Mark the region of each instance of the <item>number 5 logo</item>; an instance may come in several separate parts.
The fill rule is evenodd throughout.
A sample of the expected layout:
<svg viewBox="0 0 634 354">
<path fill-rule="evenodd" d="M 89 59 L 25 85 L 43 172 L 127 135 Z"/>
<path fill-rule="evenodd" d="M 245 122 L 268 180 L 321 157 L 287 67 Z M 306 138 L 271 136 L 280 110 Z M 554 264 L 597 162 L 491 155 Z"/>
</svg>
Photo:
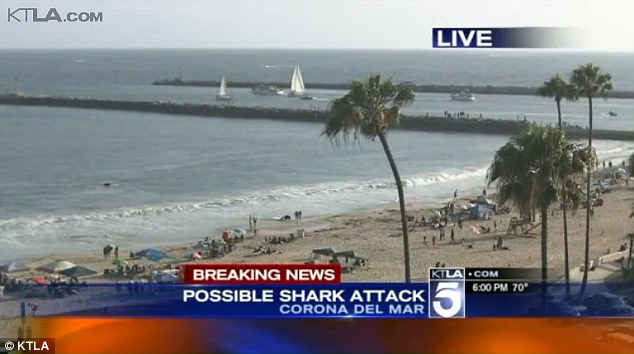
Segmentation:
<svg viewBox="0 0 634 354">
<path fill-rule="evenodd" d="M 433 299 L 449 299 L 452 305 L 448 308 L 443 307 L 441 300 L 433 300 L 433 308 L 436 314 L 442 317 L 454 317 L 462 310 L 462 292 L 458 290 L 459 286 L 459 282 L 442 282 L 437 284 L 436 293 Z"/>
</svg>

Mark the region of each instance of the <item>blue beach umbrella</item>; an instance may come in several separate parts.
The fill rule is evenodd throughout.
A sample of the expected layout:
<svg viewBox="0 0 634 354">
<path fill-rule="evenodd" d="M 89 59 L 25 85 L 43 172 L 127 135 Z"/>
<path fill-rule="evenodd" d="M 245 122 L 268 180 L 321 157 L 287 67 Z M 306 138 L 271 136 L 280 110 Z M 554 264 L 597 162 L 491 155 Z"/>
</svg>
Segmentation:
<svg viewBox="0 0 634 354">
<path fill-rule="evenodd" d="M 159 261 L 165 258 L 173 258 L 173 257 L 162 251 L 154 250 L 149 250 L 145 255 L 146 258 L 151 261 Z"/>
</svg>

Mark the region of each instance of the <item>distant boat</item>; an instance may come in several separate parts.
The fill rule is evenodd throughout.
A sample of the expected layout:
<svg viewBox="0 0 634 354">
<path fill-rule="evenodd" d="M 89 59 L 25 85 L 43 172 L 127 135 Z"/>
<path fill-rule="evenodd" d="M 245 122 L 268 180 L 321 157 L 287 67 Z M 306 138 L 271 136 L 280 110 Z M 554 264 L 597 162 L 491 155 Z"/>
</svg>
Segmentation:
<svg viewBox="0 0 634 354">
<path fill-rule="evenodd" d="M 609 116 L 614 117 L 618 115 L 616 112 L 612 111 L 611 110 L 608 114 Z"/>
<path fill-rule="evenodd" d="M 299 97 L 305 100 L 310 100 L 314 98 L 305 92 L 305 88 L 299 65 L 296 65 L 293 72 L 291 79 L 290 86 L 290 92 L 287 97 Z"/>
<path fill-rule="evenodd" d="M 269 85 L 265 85 L 261 84 L 257 86 L 252 88 L 252 93 L 258 95 L 285 95 L 284 91 L 275 86 Z"/>
<path fill-rule="evenodd" d="M 475 101 L 476 99 L 475 95 L 467 91 L 462 91 L 458 93 L 453 93 L 451 94 L 451 98 L 452 100 L 461 101 Z"/>
<path fill-rule="evenodd" d="M 217 100 L 224 101 L 228 101 L 232 100 L 232 97 L 227 93 L 226 88 L 226 81 L 224 76 L 223 75 L 221 82 L 218 95 L 216 97 Z"/>
</svg>

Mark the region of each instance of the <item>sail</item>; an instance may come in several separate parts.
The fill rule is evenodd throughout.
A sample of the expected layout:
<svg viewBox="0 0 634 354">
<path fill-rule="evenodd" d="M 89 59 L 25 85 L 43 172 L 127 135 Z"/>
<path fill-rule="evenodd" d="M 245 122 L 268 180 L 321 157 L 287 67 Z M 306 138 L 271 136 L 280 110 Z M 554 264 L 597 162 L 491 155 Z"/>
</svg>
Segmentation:
<svg viewBox="0 0 634 354">
<path fill-rule="evenodd" d="M 291 93 L 299 94 L 303 94 L 305 90 L 303 79 L 301 75 L 301 72 L 298 65 L 296 66 L 295 66 L 291 80 Z"/>
<path fill-rule="evenodd" d="M 226 87 L 226 81 L 224 76 L 223 76 L 219 90 L 219 96 L 227 96 Z"/>
</svg>

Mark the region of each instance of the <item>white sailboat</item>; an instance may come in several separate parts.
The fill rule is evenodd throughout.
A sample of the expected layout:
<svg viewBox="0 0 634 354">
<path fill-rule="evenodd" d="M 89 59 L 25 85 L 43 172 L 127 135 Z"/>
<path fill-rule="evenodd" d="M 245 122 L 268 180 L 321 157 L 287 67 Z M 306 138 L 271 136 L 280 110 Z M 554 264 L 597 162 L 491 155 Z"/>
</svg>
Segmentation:
<svg viewBox="0 0 634 354">
<path fill-rule="evenodd" d="M 305 92 L 305 88 L 299 65 L 296 65 L 293 72 L 291 79 L 290 88 L 290 92 L 287 97 L 299 97 L 303 99 L 312 99 L 312 96 L 311 96 Z"/>
<path fill-rule="evenodd" d="M 224 76 L 223 75 L 220 86 L 218 95 L 216 97 L 217 100 L 225 101 L 229 101 L 233 99 L 232 98 L 227 92 L 226 87 L 226 81 Z"/>
</svg>

